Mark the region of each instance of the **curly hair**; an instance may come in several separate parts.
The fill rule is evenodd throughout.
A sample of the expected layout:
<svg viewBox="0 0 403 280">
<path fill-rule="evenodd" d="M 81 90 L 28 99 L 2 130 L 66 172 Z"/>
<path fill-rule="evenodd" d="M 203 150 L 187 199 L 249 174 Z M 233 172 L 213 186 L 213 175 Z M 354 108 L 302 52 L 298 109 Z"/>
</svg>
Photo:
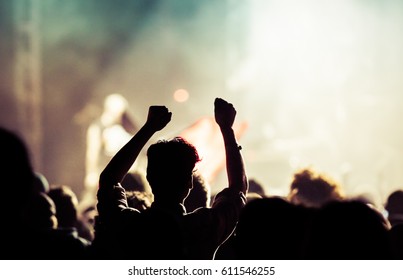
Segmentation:
<svg viewBox="0 0 403 280">
<path fill-rule="evenodd" d="M 293 179 L 291 183 L 289 197 L 290 201 L 297 204 L 301 204 L 308 207 L 320 207 L 329 202 L 335 200 L 339 200 L 343 197 L 342 193 L 341 188 L 338 183 L 333 180 L 324 174 L 319 173 L 309 168 L 305 168 L 301 170 L 294 173 Z"/>
</svg>

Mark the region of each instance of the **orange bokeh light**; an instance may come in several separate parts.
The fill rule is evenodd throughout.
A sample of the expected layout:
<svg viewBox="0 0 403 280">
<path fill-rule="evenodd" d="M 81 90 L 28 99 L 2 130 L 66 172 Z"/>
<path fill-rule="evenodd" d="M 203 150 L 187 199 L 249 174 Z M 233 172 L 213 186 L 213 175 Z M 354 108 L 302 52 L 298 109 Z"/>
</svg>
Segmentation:
<svg viewBox="0 0 403 280">
<path fill-rule="evenodd" d="M 189 96 L 189 94 L 187 90 L 183 89 L 179 89 L 175 91 L 173 96 L 175 101 L 181 103 L 182 103 L 188 100 Z"/>
</svg>

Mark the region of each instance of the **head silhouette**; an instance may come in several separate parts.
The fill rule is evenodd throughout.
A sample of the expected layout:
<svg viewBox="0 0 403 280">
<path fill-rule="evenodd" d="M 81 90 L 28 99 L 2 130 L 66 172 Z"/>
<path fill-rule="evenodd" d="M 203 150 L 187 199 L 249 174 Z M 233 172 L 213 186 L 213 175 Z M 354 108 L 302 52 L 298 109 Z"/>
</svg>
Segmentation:
<svg viewBox="0 0 403 280">
<path fill-rule="evenodd" d="M 200 161 L 197 151 L 194 146 L 181 137 L 177 137 L 171 140 L 162 140 L 150 146 L 147 152 L 148 161 L 147 170 L 147 179 L 152 189 L 154 195 L 155 201 L 168 201 L 172 203 L 182 203 L 192 187 L 192 176 L 196 163 Z"/>
<path fill-rule="evenodd" d="M 331 201 L 342 199 L 341 188 L 335 181 L 323 174 L 319 173 L 312 169 L 308 168 L 299 171 L 295 173 L 290 188 L 290 192 L 289 197 L 290 201 L 296 204 L 300 204 L 309 207 L 320 207 Z"/>
<path fill-rule="evenodd" d="M 22 139 L 15 133 L 0 127 L 1 156 L 0 163 L 1 183 L 3 186 L 2 190 L 4 199 L 8 199 L 8 194 L 14 195 L 18 194 L 24 197 L 32 193 L 34 186 L 34 172 L 31 163 L 28 149 Z"/>
<path fill-rule="evenodd" d="M 302 208 L 291 203 L 281 197 L 272 197 L 258 198 L 248 202 L 241 212 L 238 224 L 236 230 L 236 237 L 235 242 L 238 258 L 245 259 L 293 259 L 300 258 L 300 253 L 304 236 L 305 218 L 305 213 Z"/>
<path fill-rule="evenodd" d="M 328 204 L 321 208 L 318 212 L 314 222 L 310 239 L 308 253 L 310 258 L 321 259 L 383 259 L 389 257 L 389 247 L 387 234 L 388 228 L 387 222 L 381 214 L 374 208 L 359 201 L 350 200 L 344 201 L 335 201 Z"/>
<path fill-rule="evenodd" d="M 49 197 L 52 199 L 55 204 L 56 210 L 56 216 L 58 220 L 58 226 L 64 228 L 73 228 L 77 226 L 78 213 L 77 212 L 78 204 L 78 200 L 76 195 L 73 191 L 70 186 L 64 185 L 58 185 L 52 187 L 48 193 Z"/>
<path fill-rule="evenodd" d="M 385 209 L 388 213 L 388 218 L 391 224 L 394 225 L 403 223 L 403 190 L 396 190 L 391 193 L 388 197 L 385 205 Z"/>
</svg>

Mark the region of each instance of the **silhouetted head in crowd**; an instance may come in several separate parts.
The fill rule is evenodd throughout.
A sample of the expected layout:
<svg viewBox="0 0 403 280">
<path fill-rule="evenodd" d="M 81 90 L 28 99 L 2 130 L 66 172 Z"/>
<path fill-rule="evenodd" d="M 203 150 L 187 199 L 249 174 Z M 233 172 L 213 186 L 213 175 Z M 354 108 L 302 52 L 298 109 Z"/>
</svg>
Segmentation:
<svg viewBox="0 0 403 280">
<path fill-rule="evenodd" d="M 79 236 L 86 239 L 86 240 L 93 241 L 95 232 L 95 220 L 97 215 L 97 211 L 95 207 L 94 206 L 90 206 L 80 211 L 79 214 L 77 229 Z"/>
<path fill-rule="evenodd" d="M 195 167 L 196 163 L 200 161 L 197 151 L 194 146 L 189 143 L 184 139 L 180 137 L 177 137 L 168 141 L 162 140 L 150 146 L 147 152 L 148 161 L 147 170 L 147 179 L 152 189 L 155 201 L 171 204 L 182 203 L 188 194 L 192 186 L 193 171 Z"/>
<path fill-rule="evenodd" d="M 389 223 L 376 209 L 359 201 L 338 201 L 332 202 L 326 205 L 318 211 L 314 221 L 307 248 L 307 257 L 314 259 L 387 259 L 391 257 L 390 252 L 390 246 L 388 237 Z"/>
<path fill-rule="evenodd" d="M 301 258 L 301 253 L 302 243 L 305 237 L 306 220 L 303 208 L 292 204 L 285 199 L 280 197 L 266 197 L 248 202 L 241 212 L 238 224 L 236 229 L 235 246 L 237 254 L 237 259 L 296 259 Z"/>
<path fill-rule="evenodd" d="M 49 183 L 47 179 L 43 174 L 38 172 L 34 172 L 34 178 L 33 187 L 34 191 L 39 192 L 48 193 L 49 189 Z"/>
<path fill-rule="evenodd" d="M 247 202 L 251 202 L 253 200 L 266 197 L 265 191 L 263 187 L 257 180 L 253 179 L 249 179 L 248 181 L 249 183 L 249 187 L 248 192 L 246 196 L 247 198 Z"/>
<path fill-rule="evenodd" d="M 388 213 L 388 219 L 392 225 L 403 223 L 403 190 L 397 190 L 393 192 L 388 196 L 385 206 L 385 209 Z"/>
<path fill-rule="evenodd" d="M 152 191 L 145 177 L 139 172 L 128 172 L 121 183 L 122 187 L 126 190 L 126 194 L 128 206 L 139 210 L 140 211 L 144 210 L 150 207 L 154 199 L 153 196 Z"/>
<path fill-rule="evenodd" d="M 208 183 L 203 177 L 202 175 L 198 173 L 194 173 L 193 176 L 193 187 L 190 191 L 189 195 L 186 198 L 184 202 L 185 207 L 187 211 L 187 212 L 191 212 L 201 207 L 209 207 L 210 205 L 210 198 L 211 194 L 210 191 L 210 187 Z"/>
<path fill-rule="evenodd" d="M 58 221 L 56 215 L 56 207 L 53 201 L 47 194 L 40 192 L 31 195 L 30 199 L 23 207 L 23 223 L 27 230 L 32 231 L 41 231 L 53 229 L 56 229 L 58 225 Z"/>
<path fill-rule="evenodd" d="M 255 193 L 261 196 L 261 197 L 265 197 L 266 196 L 265 191 L 263 185 L 256 180 L 254 179 L 249 179 L 249 186 L 248 193 Z"/>
<path fill-rule="evenodd" d="M 303 169 L 295 173 L 291 184 L 290 189 L 289 198 L 291 202 L 295 204 L 299 204 L 303 205 L 307 207 L 320 207 L 331 201 L 338 200 L 342 198 L 341 188 L 337 183 L 328 177 L 323 174 L 318 173 L 311 169 L 307 168 L 308 169 Z"/>
<path fill-rule="evenodd" d="M 75 228 L 77 225 L 78 214 L 77 211 L 78 204 L 78 200 L 76 195 L 70 187 L 66 185 L 61 185 L 57 186 L 53 186 L 49 191 L 48 194 L 50 198 L 54 201 L 56 208 L 56 216 L 58 220 L 58 226 L 61 228 Z"/>
<path fill-rule="evenodd" d="M 25 197 L 33 192 L 34 174 L 30 159 L 29 152 L 23 140 L 15 133 L 3 128 L 0 128 L 0 140 L 1 146 L 0 151 L 1 155 L 0 162 L 0 174 L 2 189 L 2 198 L 7 199 L 7 194 L 20 195 L 20 198 Z"/>
<path fill-rule="evenodd" d="M 128 172 L 124 178 L 121 183 L 122 187 L 127 191 L 152 192 L 145 177 L 139 172 Z"/>
</svg>

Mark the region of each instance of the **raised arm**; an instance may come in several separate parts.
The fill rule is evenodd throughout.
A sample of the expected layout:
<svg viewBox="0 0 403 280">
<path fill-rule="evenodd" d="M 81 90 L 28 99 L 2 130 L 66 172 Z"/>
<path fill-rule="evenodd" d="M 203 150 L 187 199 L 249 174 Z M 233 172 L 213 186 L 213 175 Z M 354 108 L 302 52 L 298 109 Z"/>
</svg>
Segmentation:
<svg viewBox="0 0 403 280">
<path fill-rule="evenodd" d="M 214 111 L 215 115 L 215 119 L 220 128 L 223 138 L 225 147 L 227 175 L 229 184 L 229 188 L 235 189 L 246 194 L 248 187 L 248 183 L 247 178 L 244 167 L 243 159 L 240 150 L 240 146 L 238 146 L 232 126 L 234 122 L 236 114 L 236 111 L 232 104 L 220 98 L 216 98 L 214 103 L 215 107 Z"/>
<path fill-rule="evenodd" d="M 147 121 L 145 123 L 140 129 L 131 139 L 131 140 L 122 147 L 111 160 L 102 172 L 100 176 L 100 180 L 99 184 L 101 189 L 108 186 L 113 186 L 121 182 L 137 158 L 141 150 L 153 135 L 153 134 L 162 129 L 170 122 L 172 114 L 165 106 L 150 106 L 148 113 Z"/>
</svg>

